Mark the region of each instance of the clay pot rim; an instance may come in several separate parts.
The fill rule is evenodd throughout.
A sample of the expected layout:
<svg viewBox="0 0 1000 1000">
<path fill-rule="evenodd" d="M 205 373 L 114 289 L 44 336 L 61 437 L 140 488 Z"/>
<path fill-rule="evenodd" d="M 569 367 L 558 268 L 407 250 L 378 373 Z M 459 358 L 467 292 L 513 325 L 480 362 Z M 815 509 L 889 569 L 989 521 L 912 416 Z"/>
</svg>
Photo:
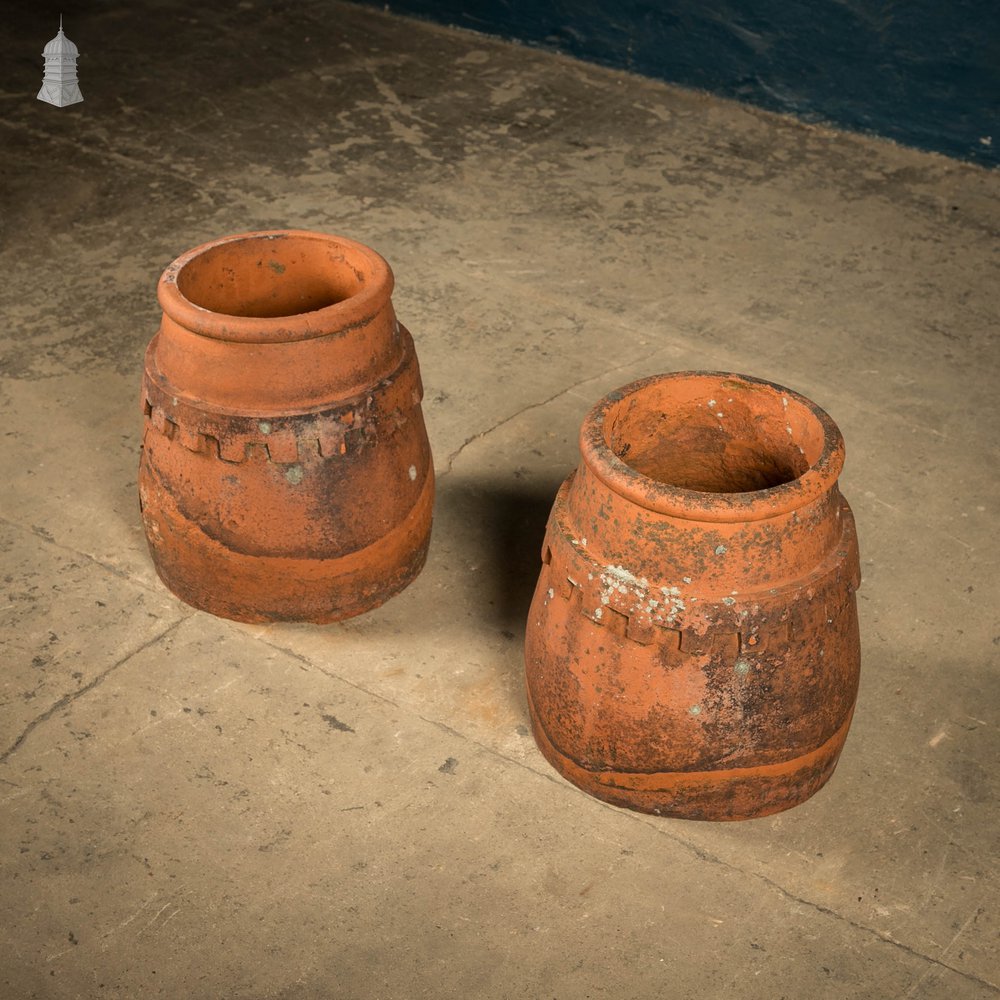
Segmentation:
<svg viewBox="0 0 1000 1000">
<path fill-rule="evenodd" d="M 845 448 L 840 430 L 828 414 L 805 396 L 776 383 L 739 373 L 718 371 L 689 370 L 659 374 L 639 379 L 609 393 L 592 408 L 583 421 L 579 442 L 584 464 L 615 493 L 648 510 L 685 519 L 718 522 L 760 520 L 789 513 L 826 494 L 836 483 L 844 464 Z M 667 484 L 648 477 L 629 466 L 611 448 L 605 440 L 605 418 L 609 409 L 627 397 L 655 384 L 688 378 L 738 380 L 753 386 L 763 387 L 794 400 L 809 411 L 822 427 L 823 445 L 820 457 L 795 479 L 770 488 L 749 492 L 718 493 L 697 491 Z"/>
<path fill-rule="evenodd" d="M 393 273 L 386 260 L 370 247 L 346 237 L 300 229 L 250 231 L 217 238 L 190 249 L 171 262 L 160 277 L 157 288 L 157 297 L 164 314 L 186 330 L 212 339 L 240 343 L 283 343 L 308 340 L 345 332 L 368 324 L 389 301 L 394 285 Z M 272 317 L 231 315 L 204 308 L 189 300 L 176 284 L 183 268 L 204 253 L 226 244 L 254 240 L 279 240 L 289 238 L 308 239 L 344 250 L 345 259 L 353 268 L 364 267 L 365 287 L 349 298 L 312 311 Z"/>
</svg>

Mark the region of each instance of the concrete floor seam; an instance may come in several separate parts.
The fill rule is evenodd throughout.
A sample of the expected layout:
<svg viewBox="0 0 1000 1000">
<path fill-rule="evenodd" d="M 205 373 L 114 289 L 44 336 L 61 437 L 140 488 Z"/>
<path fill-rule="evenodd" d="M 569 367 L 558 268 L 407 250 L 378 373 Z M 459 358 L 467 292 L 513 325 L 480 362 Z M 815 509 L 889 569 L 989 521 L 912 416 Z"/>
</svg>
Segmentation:
<svg viewBox="0 0 1000 1000">
<path fill-rule="evenodd" d="M 516 759 L 465 734 L 444 722 L 416 713 L 411 713 L 419 720 L 497 759 L 526 771 L 553 784 L 563 792 L 580 798 L 601 809 L 630 821 L 644 825 L 682 847 L 699 860 L 715 865 L 761 882 L 791 902 L 810 908 L 816 912 L 834 919 L 923 961 L 951 972 L 1000 994 L 1000 986 L 957 968 L 819 903 L 799 896 L 764 874 L 732 864 L 667 829 L 641 814 L 630 813 L 598 800 L 591 800 L 583 793 L 555 775 L 547 767 L 539 768 L 533 767 L 530 762 Z M 405 707 L 363 686 L 327 669 L 289 648 L 271 642 L 262 636 L 256 636 L 260 641 L 291 656 L 311 668 L 370 697 L 374 698 L 399 710 L 408 711 Z"/>
<path fill-rule="evenodd" d="M 400 704 L 364 686 L 330 670 L 306 656 L 289 647 L 273 641 L 267 637 L 265 632 L 261 632 L 252 636 L 252 638 L 275 650 L 282 652 L 309 668 L 317 671 L 327 677 L 354 689 L 367 696 L 397 709 L 401 709 Z"/>
<path fill-rule="evenodd" d="M 68 707 L 97 687 L 108 677 L 136 656 L 158 643 L 193 615 L 188 615 L 172 623 L 164 630 L 123 656 L 109 667 L 76 690 L 62 696 L 46 710 L 30 721 L 10 746 L 0 754 L 0 764 L 7 762 L 21 747 L 33 731 L 53 717 L 58 712 Z"/>
<path fill-rule="evenodd" d="M 36 525 L 26 525 L 0 515 L 0 524 L 31 535 L 41 540 L 56 549 L 85 560 L 89 563 L 119 579 L 125 580 L 145 591 L 151 593 L 164 593 L 164 589 L 158 584 L 150 584 L 144 581 L 136 575 L 104 561 L 91 554 L 62 543 L 55 539 L 47 530 Z"/>
<path fill-rule="evenodd" d="M 797 895 L 764 874 L 734 865 L 660 826 L 654 821 L 641 814 L 630 813 L 598 800 L 589 800 L 592 805 L 646 826 L 687 850 L 698 859 L 763 883 L 786 899 L 841 922 L 882 942 L 930 964 L 947 970 L 1000 994 L 1000 986 L 950 965 L 828 907 Z M 536 768 L 526 761 L 519 761 L 469 737 L 444 723 L 419 715 L 421 720 L 473 745 L 491 755 L 549 781 L 562 791 L 587 800 L 586 794 L 549 772 Z"/>
<path fill-rule="evenodd" d="M 543 407 L 571 393 L 583 385 L 606 378 L 620 371 L 647 363 L 662 352 L 665 348 L 660 348 L 650 354 L 621 364 L 616 367 L 592 376 L 588 376 L 540 401 L 529 404 L 495 423 L 490 427 L 469 437 L 447 458 L 445 469 L 436 475 L 440 479 L 451 473 L 455 462 L 467 446 L 486 437 L 526 413 Z"/>
<path fill-rule="evenodd" d="M 198 183 L 186 173 L 162 168 L 134 157 L 107 148 L 107 146 L 93 147 L 74 139 L 31 128 L 23 124 L 7 120 L 0 120 L 1 124 L 14 131 L 49 142 L 61 144 L 89 156 L 104 160 L 110 160 L 138 173 L 155 175 L 184 181 L 193 187 Z"/>
</svg>

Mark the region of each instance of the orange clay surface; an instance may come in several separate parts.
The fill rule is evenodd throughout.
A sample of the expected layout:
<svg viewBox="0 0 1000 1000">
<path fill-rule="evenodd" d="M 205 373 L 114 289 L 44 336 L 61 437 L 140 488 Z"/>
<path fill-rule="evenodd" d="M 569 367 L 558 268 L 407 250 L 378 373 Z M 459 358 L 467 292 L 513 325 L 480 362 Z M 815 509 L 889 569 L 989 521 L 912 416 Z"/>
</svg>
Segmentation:
<svg viewBox="0 0 1000 1000">
<path fill-rule="evenodd" d="M 386 262 L 371 249 L 342 238 L 297 230 L 230 236 L 187 252 L 164 271 L 158 291 L 164 318 L 147 351 L 142 403 L 146 422 L 139 476 L 140 499 L 149 547 L 161 579 L 184 601 L 220 616 L 245 621 L 299 620 L 325 622 L 358 614 L 378 605 L 411 582 L 423 566 L 430 534 L 434 487 L 431 455 L 420 407 L 422 388 L 412 338 L 396 321 L 391 302 L 392 274 Z"/>
<path fill-rule="evenodd" d="M 597 797 L 639 810 L 694 819 L 742 819 L 788 809 L 813 794 L 830 777 L 847 733 L 858 689 L 860 657 L 855 591 L 859 583 L 858 550 L 852 513 L 836 486 L 844 455 L 842 436 L 828 416 L 799 394 L 756 379 L 723 373 L 675 373 L 642 380 L 609 395 L 589 413 L 581 432 L 582 461 L 555 498 L 543 549 L 543 566 L 529 616 L 526 643 L 527 684 L 536 739 L 543 753 L 563 775 Z"/>
</svg>

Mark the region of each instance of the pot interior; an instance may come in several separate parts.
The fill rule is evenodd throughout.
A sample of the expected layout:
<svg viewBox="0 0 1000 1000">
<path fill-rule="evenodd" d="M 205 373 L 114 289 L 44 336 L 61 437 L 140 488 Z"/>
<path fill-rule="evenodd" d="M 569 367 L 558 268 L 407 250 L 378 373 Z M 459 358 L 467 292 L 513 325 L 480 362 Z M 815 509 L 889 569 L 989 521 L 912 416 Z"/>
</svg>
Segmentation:
<svg viewBox="0 0 1000 1000">
<path fill-rule="evenodd" d="M 630 468 L 651 479 L 670 486 L 706 493 L 747 493 L 771 488 L 796 480 L 820 459 L 824 444 L 824 427 L 814 412 L 797 397 L 766 384 L 718 375 L 691 375 L 651 382 L 607 407 L 603 431 L 607 445 Z"/>
<path fill-rule="evenodd" d="M 188 301 L 210 312 L 243 317 L 283 317 L 316 311 L 346 300 L 359 292 L 365 285 L 365 261 L 350 261 L 346 248 L 332 241 L 296 235 L 254 236 L 215 245 L 186 262 L 176 275 L 177 288 Z"/>
</svg>

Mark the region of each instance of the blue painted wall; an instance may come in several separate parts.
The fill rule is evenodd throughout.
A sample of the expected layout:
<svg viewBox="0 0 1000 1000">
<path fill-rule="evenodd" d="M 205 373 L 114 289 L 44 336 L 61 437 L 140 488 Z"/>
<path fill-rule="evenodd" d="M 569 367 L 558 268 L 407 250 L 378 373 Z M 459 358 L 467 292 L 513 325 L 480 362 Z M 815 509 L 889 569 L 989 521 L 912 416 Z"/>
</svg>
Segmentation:
<svg viewBox="0 0 1000 1000">
<path fill-rule="evenodd" d="M 886 136 L 903 143 L 992 166 L 1000 165 L 1000 0 L 637 0 L 390 0 L 390 10 L 554 49 L 581 58 L 709 91 L 807 119 Z"/>
</svg>

